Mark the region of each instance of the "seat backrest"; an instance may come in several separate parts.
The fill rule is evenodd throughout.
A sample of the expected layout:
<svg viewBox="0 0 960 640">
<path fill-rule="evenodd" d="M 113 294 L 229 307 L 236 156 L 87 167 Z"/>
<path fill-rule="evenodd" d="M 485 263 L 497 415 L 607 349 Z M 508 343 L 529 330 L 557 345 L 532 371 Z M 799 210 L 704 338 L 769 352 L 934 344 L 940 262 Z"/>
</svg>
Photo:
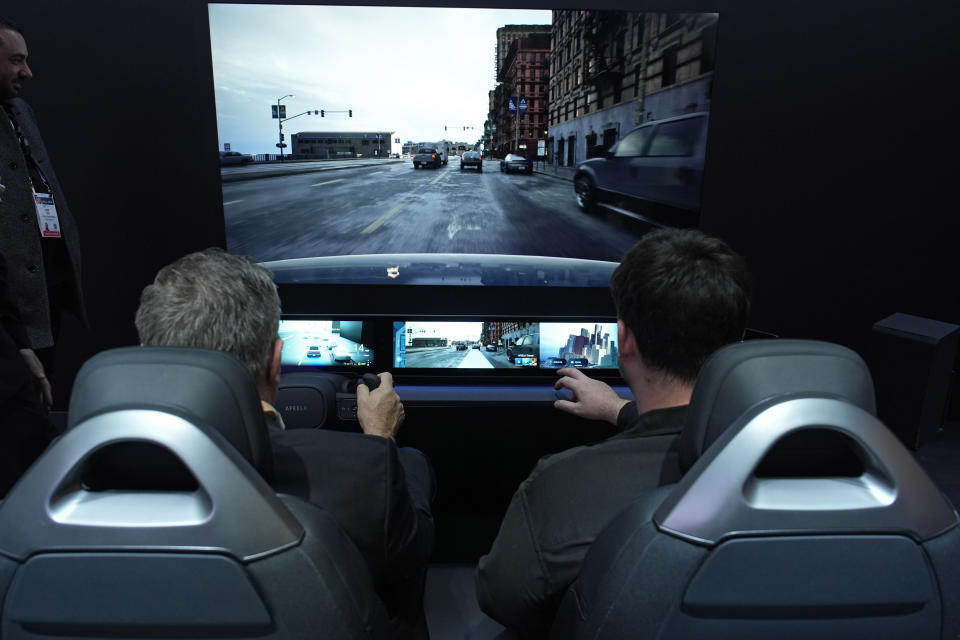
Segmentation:
<svg viewBox="0 0 960 640">
<path fill-rule="evenodd" d="M 821 359 L 822 380 L 838 380 L 838 385 L 821 384 L 819 390 L 793 391 L 788 383 L 772 394 L 769 381 L 778 369 L 771 360 L 755 368 L 764 398 L 753 404 L 738 384 L 730 383 L 735 397 L 726 405 L 722 389 L 711 402 L 720 406 L 740 405 L 741 413 L 729 411 L 727 429 L 716 428 L 710 444 L 677 485 L 649 493 L 613 521 L 592 545 L 577 581 L 566 595 L 554 628 L 554 638 L 691 637 L 730 638 L 886 637 L 954 638 L 960 629 L 960 617 L 956 613 L 960 590 L 956 568 L 960 555 L 960 522 L 954 509 L 895 436 L 861 405 L 872 407 L 862 389 L 845 377 L 857 371 L 842 359 Z M 777 447 L 803 433 L 827 433 L 844 442 L 860 465 L 857 475 L 796 474 L 797 457 L 787 459 L 786 471 L 776 464 L 761 464 Z M 760 347 L 750 345 L 751 357 L 776 359 L 774 340 Z M 854 389 L 853 402 L 843 396 Z M 784 365 L 794 358 L 786 352 Z"/>
<path fill-rule="evenodd" d="M 741 342 L 719 349 L 704 364 L 697 379 L 690 403 L 687 422 L 680 440 L 680 465 L 685 472 L 736 419 L 755 406 L 791 394 L 824 394 L 842 398 L 875 415 L 874 387 L 867 365 L 857 353 L 840 345 L 814 340 L 776 339 Z"/>
<path fill-rule="evenodd" d="M 191 422 L 217 430 L 256 469 L 269 481 L 272 477 L 272 456 L 260 401 L 251 374 L 241 362 L 229 354 L 215 350 L 174 347 L 127 347 L 105 351 L 88 360 L 78 372 L 71 395 L 68 416 L 68 429 L 96 415 L 127 408 L 152 409 L 180 416 Z M 136 453 L 136 447 L 129 447 L 105 465 L 113 470 L 114 476 L 120 474 L 144 477 L 137 465 L 152 465 L 155 476 L 165 474 L 160 470 L 164 463 Z"/>
<path fill-rule="evenodd" d="M 186 420 L 192 400 L 171 396 L 166 400 L 173 409 L 122 407 L 96 412 L 74 424 L 26 473 L 0 506 L 0 595 L 0 638 L 166 637 L 171 638 L 282 638 L 314 635 L 342 639 L 382 637 L 388 622 L 360 553 L 327 513 L 297 498 L 278 497 L 245 457 L 216 429 Z M 96 488 L 86 483 L 90 465 L 108 466 L 116 457 L 102 454 L 132 444 L 140 445 L 136 453 L 146 460 L 152 451 L 176 462 L 193 483 L 184 488 L 177 474 L 148 484 L 150 491 L 130 487 L 128 474 L 99 473 Z M 225 383 L 218 375 L 196 376 L 187 398 L 216 396 Z M 251 385 L 237 390 L 241 408 L 257 398 Z M 162 379 L 167 365 L 161 360 L 150 367 Z M 134 385 L 144 385 L 148 374 L 140 372 Z"/>
</svg>

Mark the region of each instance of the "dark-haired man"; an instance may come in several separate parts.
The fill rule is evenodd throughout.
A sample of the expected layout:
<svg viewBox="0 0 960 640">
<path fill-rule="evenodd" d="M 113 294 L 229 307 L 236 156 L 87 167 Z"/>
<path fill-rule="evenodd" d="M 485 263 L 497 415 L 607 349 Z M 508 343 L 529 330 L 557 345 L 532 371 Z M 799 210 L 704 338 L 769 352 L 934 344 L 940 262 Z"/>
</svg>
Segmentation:
<svg viewBox="0 0 960 640">
<path fill-rule="evenodd" d="M 618 434 L 595 445 L 575 448 L 542 459 L 515 493 L 490 553 L 480 559 L 477 574 L 478 598 L 483 611 L 506 626 L 536 638 L 549 630 L 561 598 L 578 574 L 588 548 L 604 526 L 645 491 L 680 479 L 677 445 L 696 377 L 705 359 L 720 346 L 742 339 L 750 306 L 751 277 L 742 258 L 723 242 L 695 230 L 660 230 L 645 235 L 626 255 L 610 281 L 618 318 L 619 369 L 636 400 L 621 399 L 609 386 L 575 369 L 561 369 L 555 387 L 571 390 L 571 400 L 556 400 L 556 408 L 586 418 L 607 421 L 621 429 Z"/>
<path fill-rule="evenodd" d="M 274 478 L 268 479 L 278 492 L 297 495 L 329 511 L 361 551 L 371 570 L 377 589 L 394 620 L 395 637 L 425 637 L 425 622 L 422 616 L 422 592 L 425 567 L 431 553 L 434 528 L 430 505 L 434 489 L 432 470 L 424 455 L 415 449 L 397 447 L 394 439 L 405 413 L 388 372 L 380 374 L 380 385 L 372 391 L 363 383 L 357 387 L 357 415 L 363 434 L 317 429 L 286 429 L 274 406 L 280 377 L 282 342 L 278 335 L 281 312 L 279 297 L 270 272 L 249 258 L 229 254 L 217 248 L 187 255 L 160 270 L 153 283 L 144 288 L 135 321 L 142 345 L 192 347 L 221 350 L 234 356 L 246 365 L 257 385 L 269 429 L 274 461 Z"/>
<path fill-rule="evenodd" d="M 23 83 L 34 76 L 27 62 L 28 52 L 23 34 L 15 23 L 0 17 L 0 253 L 7 262 L 9 295 L 23 329 L 18 344 L 25 362 L 43 390 L 45 403 L 52 404 L 52 394 L 46 378 L 53 362 L 54 348 L 62 313 L 70 312 L 84 319 L 80 274 L 80 247 L 77 228 L 51 163 L 31 108 L 19 96 Z"/>
</svg>

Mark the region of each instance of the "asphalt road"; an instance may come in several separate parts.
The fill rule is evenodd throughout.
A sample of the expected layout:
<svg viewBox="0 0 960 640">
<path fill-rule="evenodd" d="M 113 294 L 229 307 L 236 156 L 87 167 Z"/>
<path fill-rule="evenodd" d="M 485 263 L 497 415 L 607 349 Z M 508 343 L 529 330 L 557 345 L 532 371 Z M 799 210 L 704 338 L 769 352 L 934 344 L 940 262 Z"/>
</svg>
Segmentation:
<svg viewBox="0 0 960 640">
<path fill-rule="evenodd" d="M 485 172 L 460 171 L 458 158 L 451 158 L 448 165 L 439 169 L 413 169 L 411 161 L 226 183 L 222 184 L 228 249 L 261 261 L 318 256 L 391 253 L 481 253 L 552 256 L 619 261 L 645 230 L 637 222 L 612 214 L 587 215 L 577 208 L 571 182 L 541 175 L 501 174 L 497 162 L 485 162 Z"/>
<path fill-rule="evenodd" d="M 504 351 L 489 352 L 484 349 L 469 349 L 465 351 L 457 351 L 453 345 L 446 347 L 422 348 L 406 352 L 405 359 L 406 367 L 411 368 L 515 368 L 508 360 Z"/>
</svg>

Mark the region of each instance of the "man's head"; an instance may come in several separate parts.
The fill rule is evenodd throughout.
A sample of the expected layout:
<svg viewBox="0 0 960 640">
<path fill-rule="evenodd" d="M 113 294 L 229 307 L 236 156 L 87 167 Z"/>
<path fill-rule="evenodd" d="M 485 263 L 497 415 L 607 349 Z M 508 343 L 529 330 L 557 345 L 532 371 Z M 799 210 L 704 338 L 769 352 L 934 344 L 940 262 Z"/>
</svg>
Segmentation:
<svg viewBox="0 0 960 640">
<path fill-rule="evenodd" d="M 27 63 L 28 52 L 24 38 L 19 27 L 14 23 L 0 16 L 0 102 L 7 101 L 19 95 L 23 81 L 32 78 L 32 73 Z"/>
<path fill-rule="evenodd" d="M 145 345 L 195 347 L 220 350 L 235 356 L 248 367 L 258 385 L 262 398 L 271 401 L 275 392 L 275 379 L 278 374 L 280 342 L 277 338 L 281 311 L 278 294 L 269 271 L 247 257 L 233 255 L 216 248 L 186 255 L 160 270 L 153 283 L 144 288 L 135 321 L 141 343 Z"/>
<path fill-rule="evenodd" d="M 646 367 L 685 384 L 693 384 L 703 363 L 710 354 L 722 346 L 742 339 L 750 308 L 752 281 L 744 260 L 722 241 L 695 230 L 663 229 L 646 234 L 626 255 L 611 279 L 611 288 L 619 319 L 633 335 L 639 353 Z"/>
</svg>

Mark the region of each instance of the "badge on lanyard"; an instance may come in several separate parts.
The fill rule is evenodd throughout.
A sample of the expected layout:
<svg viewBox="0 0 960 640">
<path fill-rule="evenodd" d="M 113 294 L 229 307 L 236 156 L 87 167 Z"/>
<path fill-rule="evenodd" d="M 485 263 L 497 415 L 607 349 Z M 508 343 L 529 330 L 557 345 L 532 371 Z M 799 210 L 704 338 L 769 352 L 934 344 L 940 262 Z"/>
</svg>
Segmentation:
<svg viewBox="0 0 960 640">
<path fill-rule="evenodd" d="M 45 238 L 60 238 L 61 234 L 60 225 L 52 194 L 46 193 L 33 193 L 36 206 L 37 216 L 41 236 Z"/>
</svg>

